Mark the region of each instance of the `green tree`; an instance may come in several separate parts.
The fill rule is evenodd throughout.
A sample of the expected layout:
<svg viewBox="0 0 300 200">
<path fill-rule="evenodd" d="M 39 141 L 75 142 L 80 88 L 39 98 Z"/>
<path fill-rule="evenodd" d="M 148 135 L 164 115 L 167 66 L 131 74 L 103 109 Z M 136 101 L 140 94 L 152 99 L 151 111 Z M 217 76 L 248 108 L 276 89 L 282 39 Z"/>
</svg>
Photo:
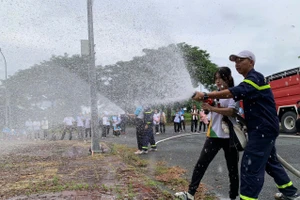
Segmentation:
<svg viewBox="0 0 300 200">
<path fill-rule="evenodd" d="M 192 46 L 185 43 L 180 43 L 176 45 L 180 48 L 183 53 L 184 58 L 186 62 L 186 66 L 192 79 L 192 82 L 195 88 L 196 87 L 201 83 L 209 90 L 211 90 L 215 89 L 214 84 L 214 79 L 213 75 L 217 70 L 217 65 L 211 62 L 209 53 L 206 52 L 208 51 L 202 50 L 196 46 Z"/>
</svg>

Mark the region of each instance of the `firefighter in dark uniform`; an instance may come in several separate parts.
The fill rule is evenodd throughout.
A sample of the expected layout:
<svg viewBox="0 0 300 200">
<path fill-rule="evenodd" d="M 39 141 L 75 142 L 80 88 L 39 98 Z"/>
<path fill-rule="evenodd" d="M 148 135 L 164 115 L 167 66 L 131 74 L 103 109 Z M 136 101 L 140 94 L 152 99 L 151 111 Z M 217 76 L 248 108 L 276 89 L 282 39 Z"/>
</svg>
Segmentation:
<svg viewBox="0 0 300 200">
<path fill-rule="evenodd" d="M 134 116 L 136 117 L 135 121 L 136 127 L 136 134 L 138 149 L 135 153 L 136 154 L 141 154 L 143 153 L 142 148 L 143 144 L 144 130 L 144 110 L 143 106 L 138 106 L 136 109 L 134 114 L 133 115 L 127 114 L 130 116 Z"/>
<path fill-rule="evenodd" d="M 151 148 L 150 150 L 154 151 L 158 150 L 156 148 L 156 143 L 154 138 L 153 129 L 153 115 L 154 115 L 153 111 L 150 107 L 146 107 L 145 109 L 144 116 L 144 123 L 145 127 L 144 132 L 145 130 L 144 134 L 143 147 L 142 146 L 143 152 L 144 154 L 148 153 L 148 145 L 150 142 Z"/>
<path fill-rule="evenodd" d="M 290 200 L 300 200 L 300 197 L 297 193 L 297 188 L 294 187 L 286 172 L 278 160 L 275 147 L 276 139 L 279 134 L 279 123 L 276 111 L 275 103 L 273 94 L 269 84 L 266 83 L 264 76 L 260 73 L 254 70 L 255 58 L 254 54 L 249 51 L 243 51 L 236 55 L 232 55 L 228 58 L 236 64 L 236 70 L 246 78 L 238 86 L 217 92 L 213 92 L 208 94 L 200 92 L 196 92 L 194 99 L 200 101 L 206 98 L 234 98 L 236 101 L 243 100 L 245 120 L 247 124 L 248 140 L 241 163 L 241 176 L 240 199 L 245 200 L 257 200 L 264 183 L 264 177 L 265 171 L 271 176 L 272 176 L 280 192 L 275 194 L 275 199 Z"/>
</svg>

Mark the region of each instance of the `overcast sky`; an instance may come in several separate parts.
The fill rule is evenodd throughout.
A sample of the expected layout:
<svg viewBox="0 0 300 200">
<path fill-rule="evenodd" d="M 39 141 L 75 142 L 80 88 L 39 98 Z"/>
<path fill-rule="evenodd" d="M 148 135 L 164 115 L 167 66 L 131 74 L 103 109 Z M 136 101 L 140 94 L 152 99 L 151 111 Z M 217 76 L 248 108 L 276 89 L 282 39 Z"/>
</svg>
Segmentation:
<svg viewBox="0 0 300 200">
<path fill-rule="evenodd" d="M 96 49 L 96 64 L 104 65 L 129 60 L 133 57 L 142 55 L 142 48 L 156 48 L 174 43 L 185 42 L 190 45 L 197 46 L 209 52 L 213 63 L 232 67 L 237 83 L 243 78 L 235 72 L 234 65 L 227 58 L 232 53 L 237 53 L 245 49 L 252 51 L 257 57 L 256 69 L 265 75 L 269 75 L 276 72 L 300 66 L 300 21 L 300 0 L 262 0 L 243 1 L 229 0 L 224 1 L 216 0 L 94 0 L 94 30 Z M 0 0 L 0 47 L 7 60 L 8 74 L 12 75 L 18 70 L 28 68 L 45 60 L 49 60 L 52 55 L 62 55 L 67 52 L 69 55 L 80 54 L 80 39 L 87 39 L 87 9 L 86 0 Z M 4 64 L 3 59 L 0 55 L 0 79 L 4 79 Z"/>
</svg>

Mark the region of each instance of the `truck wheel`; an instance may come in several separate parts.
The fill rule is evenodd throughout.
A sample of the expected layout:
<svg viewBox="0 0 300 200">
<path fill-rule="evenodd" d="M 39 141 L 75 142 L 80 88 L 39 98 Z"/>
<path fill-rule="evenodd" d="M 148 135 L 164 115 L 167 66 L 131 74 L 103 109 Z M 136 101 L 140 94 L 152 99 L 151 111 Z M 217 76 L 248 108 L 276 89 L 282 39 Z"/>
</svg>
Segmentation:
<svg viewBox="0 0 300 200">
<path fill-rule="evenodd" d="M 291 111 L 285 113 L 284 114 L 281 119 L 281 127 L 283 131 L 283 132 L 288 133 L 295 133 L 296 131 L 296 113 L 295 113 Z"/>
</svg>

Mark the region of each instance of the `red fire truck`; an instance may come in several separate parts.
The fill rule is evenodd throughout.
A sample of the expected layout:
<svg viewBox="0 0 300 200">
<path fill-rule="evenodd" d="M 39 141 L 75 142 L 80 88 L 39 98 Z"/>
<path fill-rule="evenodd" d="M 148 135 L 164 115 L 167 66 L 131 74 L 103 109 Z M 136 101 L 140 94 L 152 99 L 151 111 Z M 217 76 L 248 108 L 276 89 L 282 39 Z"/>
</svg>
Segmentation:
<svg viewBox="0 0 300 200">
<path fill-rule="evenodd" d="M 288 133 L 296 133 L 296 126 L 295 128 L 297 114 L 296 116 L 296 102 L 300 100 L 300 67 L 297 68 L 295 68 L 276 73 L 266 77 L 266 81 L 269 82 L 273 92 L 275 100 L 277 112 L 281 126 L 282 131 Z"/>
</svg>

